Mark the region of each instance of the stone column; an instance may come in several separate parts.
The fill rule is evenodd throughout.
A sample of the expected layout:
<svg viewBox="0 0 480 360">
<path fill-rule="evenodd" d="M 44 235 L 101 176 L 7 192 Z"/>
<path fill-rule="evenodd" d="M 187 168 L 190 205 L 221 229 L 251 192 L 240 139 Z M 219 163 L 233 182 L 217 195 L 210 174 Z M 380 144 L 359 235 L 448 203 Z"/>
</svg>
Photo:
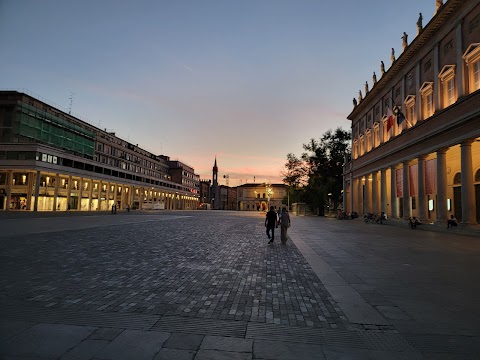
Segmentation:
<svg viewBox="0 0 480 360">
<path fill-rule="evenodd" d="M 58 194 L 60 182 L 60 177 L 58 173 L 56 174 L 55 175 L 55 181 L 54 192 L 53 207 L 53 211 L 57 211 L 57 204 Z"/>
<path fill-rule="evenodd" d="M 348 184 L 345 174 L 343 177 L 343 182 L 342 189 L 343 187 L 342 200 L 343 208 L 346 213 L 347 210 L 347 203 L 348 199 L 347 194 L 348 189 Z"/>
<path fill-rule="evenodd" d="M 27 191 L 26 208 L 27 210 L 31 210 L 31 203 L 32 191 L 34 186 L 33 177 L 34 173 L 33 172 L 29 172 L 27 176 L 28 176 L 27 183 Z"/>
<path fill-rule="evenodd" d="M 389 215 L 393 218 L 398 218 L 398 200 L 396 194 L 396 175 L 397 165 L 394 165 L 390 167 L 391 173 L 391 202 L 390 200 L 391 206 L 391 215 Z"/>
<path fill-rule="evenodd" d="M 437 212 L 437 222 L 446 223 L 447 219 L 447 189 L 446 156 L 446 152 L 449 148 L 445 148 L 437 150 L 437 202 L 436 206 Z"/>
<path fill-rule="evenodd" d="M 94 181 L 93 179 L 89 179 L 88 184 L 89 184 L 88 193 L 89 191 L 88 205 L 88 209 L 86 210 L 91 211 L 92 209 L 92 203 L 93 193 Z"/>
<path fill-rule="evenodd" d="M 418 184 L 418 203 L 417 201 L 418 216 L 421 222 L 426 222 L 428 219 L 428 204 L 426 195 L 425 182 L 425 164 L 426 156 L 421 154 L 418 158 L 418 176 L 417 180 Z"/>
<path fill-rule="evenodd" d="M 83 181 L 84 183 L 83 177 L 80 177 L 80 179 L 78 185 L 78 196 L 77 209 L 75 210 L 81 211 L 81 207 L 83 196 Z"/>
<path fill-rule="evenodd" d="M 69 209 L 70 203 L 71 194 L 72 188 L 72 177 L 71 174 L 68 178 L 67 191 L 67 210 Z"/>
<path fill-rule="evenodd" d="M 379 207 L 378 181 L 377 177 L 378 175 L 378 171 L 373 171 L 372 174 L 372 213 L 376 214 L 380 214 Z"/>
<path fill-rule="evenodd" d="M 39 170 L 37 170 L 36 173 L 34 196 L 35 197 L 34 200 L 33 211 L 37 212 L 38 210 L 38 203 L 40 192 L 40 182 L 41 174 Z"/>
<path fill-rule="evenodd" d="M 473 183 L 472 147 L 473 139 L 465 140 L 461 143 L 461 190 L 462 212 L 462 223 L 467 224 L 477 224 L 475 211 L 476 207 L 475 200 L 475 191 Z"/>
<path fill-rule="evenodd" d="M 349 201 L 350 207 L 348 211 L 350 213 L 354 211 L 354 185 L 353 172 L 350 172 L 350 196 Z M 350 162 L 350 170 L 351 168 L 352 164 Z"/>
<path fill-rule="evenodd" d="M 366 174 L 365 176 L 364 191 L 365 213 L 369 213 L 373 212 L 372 207 L 372 196 L 371 189 L 370 174 Z"/>
<path fill-rule="evenodd" d="M 359 215 L 364 214 L 363 201 L 363 185 L 362 178 L 360 175 L 357 179 L 358 183 L 357 182 L 358 196 L 357 195 L 358 203 L 358 210 L 357 210 Z"/>
<path fill-rule="evenodd" d="M 10 211 L 11 199 L 11 195 L 13 179 L 13 172 L 14 171 L 11 170 L 7 171 L 6 182 L 6 202 L 5 209 L 6 211 Z"/>
<path fill-rule="evenodd" d="M 412 214 L 411 213 L 411 205 L 410 194 L 409 189 L 410 191 L 409 183 L 410 185 L 409 176 L 409 161 L 404 161 L 403 164 L 403 170 L 402 174 L 403 180 L 403 218 L 406 219 L 410 218 Z"/>
<path fill-rule="evenodd" d="M 101 208 L 101 197 L 102 193 L 103 181 L 99 181 L 98 184 L 98 191 L 97 206 L 97 210 L 99 211 L 103 210 Z"/>
<path fill-rule="evenodd" d="M 381 181 L 380 179 L 381 184 L 380 186 L 381 198 L 380 203 L 381 201 L 381 208 L 380 210 L 386 214 L 387 214 L 387 188 L 386 173 L 387 169 L 383 168 L 382 170 L 381 168 Z"/>
</svg>

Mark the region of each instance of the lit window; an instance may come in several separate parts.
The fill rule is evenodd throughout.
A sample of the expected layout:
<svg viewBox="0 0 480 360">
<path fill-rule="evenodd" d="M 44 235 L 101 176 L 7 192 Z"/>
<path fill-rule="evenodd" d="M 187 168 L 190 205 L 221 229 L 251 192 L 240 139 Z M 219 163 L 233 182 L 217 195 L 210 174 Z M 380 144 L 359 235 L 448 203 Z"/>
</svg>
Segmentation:
<svg viewBox="0 0 480 360">
<path fill-rule="evenodd" d="M 446 65 L 438 75 L 441 81 L 442 92 L 442 96 L 443 108 L 445 108 L 451 105 L 456 101 L 455 82 L 455 65 Z"/>
<path fill-rule="evenodd" d="M 366 148 L 366 152 L 370 151 L 372 148 L 372 146 L 371 131 L 369 128 L 366 132 Z"/>
<path fill-rule="evenodd" d="M 415 125 L 417 121 L 415 111 L 415 96 L 411 95 L 410 95 L 405 99 L 406 115 L 405 113 L 406 118 L 402 125 L 404 130 L 405 128 L 411 127 Z"/>
<path fill-rule="evenodd" d="M 463 56 L 463 58 L 467 65 L 467 72 L 468 86 L 470 93 L 472 93 L 480 89 L 480 43 L 473 43 L 468 47 Z"/>
<path fill-rule="evenodd" d="M 432 116 L 434 111 L 433 100 L 433 83 L 429 82 L 425 82 L 421 87 L 420 90 L 422 105 L 422 117 L 424 120 L 427 119 Z"/>
<path fill-rule="evenodd" d="M 361 135 L 360 138 L 360 143 L 359 156 L 362 156 L 364 154 L 365 150 L 365 142 L 364 135 Z"/>
<path fill-rule="evenodd" d="M 373 147 L 378 147 L 380 144 L 380 128 L 378 123 L 375 123 L 374 126 L 374 132 L 373 143 Z"/>
</svg>

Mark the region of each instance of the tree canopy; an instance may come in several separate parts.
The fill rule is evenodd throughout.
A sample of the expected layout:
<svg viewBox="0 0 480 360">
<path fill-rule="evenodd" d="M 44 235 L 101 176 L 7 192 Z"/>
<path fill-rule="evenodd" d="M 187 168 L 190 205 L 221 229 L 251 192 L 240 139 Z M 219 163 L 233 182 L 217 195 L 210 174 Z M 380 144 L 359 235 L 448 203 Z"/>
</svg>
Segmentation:
<svg viewBox="0 0 480 360">
<path fill-rule="evenodd" d="M 303 144 L 304 151 L 299 158 L 291 153 L 287 155 L 287 164 L 286 162 L 283 182 L 288 185 L 289 189 L 290 202 L 305 202 L 313 211 L 319 215 L 324 215 L 324 210 L 329 198 L 333 204 L 333 210 L 337 209 L 338 203 L 342 201 L 343 179 L 343 167 L 345 160 L 350 157 L 351 151 L 350 147 L 351 133 L 338 127 L 335 131 L 329 130 L 318 140 L 312 138 L 307 144 Z"/>
</svg>

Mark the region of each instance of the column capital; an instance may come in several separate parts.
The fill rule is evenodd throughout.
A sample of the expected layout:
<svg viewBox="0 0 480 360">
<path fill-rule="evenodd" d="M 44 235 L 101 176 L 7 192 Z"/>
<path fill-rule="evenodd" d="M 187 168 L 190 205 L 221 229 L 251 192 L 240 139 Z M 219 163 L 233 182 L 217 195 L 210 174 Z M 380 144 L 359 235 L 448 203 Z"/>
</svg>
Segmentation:
<svg viewBox="0 0 480 360">
<path fill-rule="evenodd" d="M 471 146 L 472 144 L 475 140 L 474 138 L 472 139 L 466 139 L 462 141 L 460 145 L 462 146 L 460 147 L 467 146 Z"/>
<path fill-rule="evenodd" d="M 417 160 L 420 161 L 425 161 L 428 156 L 427 154 L 422 154 L 418 156 L 417 155 Z"/>
<path fill-rule="evenodd" d="M 436 150 L 436 153 L 439 154 L 445 154 L 449 149 L 449 147 L 443 147 L 445 148 L 440 148 Z"/>
</svg>

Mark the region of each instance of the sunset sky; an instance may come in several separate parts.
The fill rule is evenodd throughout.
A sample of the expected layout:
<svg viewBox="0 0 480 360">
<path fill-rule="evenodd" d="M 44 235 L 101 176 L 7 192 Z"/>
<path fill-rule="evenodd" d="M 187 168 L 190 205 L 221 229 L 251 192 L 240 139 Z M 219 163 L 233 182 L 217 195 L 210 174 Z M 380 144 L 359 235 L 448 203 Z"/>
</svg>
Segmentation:
<svg viewBox="0 0 480 360">
<path fill-rule="evenodd" d="M 73 92 L 72 114 L 98 127 L 114 131 L 116 135 L 153 153 L 166 155 L 192 166 L 202 179 L 211 179 L 215 156 L 219 167 L 219 179 L 228 174 L 231 186 L 254 181 L 280 183 L 287 153 L 301 154 L 303 145 L 311 138 L 320 138 L 327 130 L 339 127 L 350 130 L 350 122 L 345 119 L 352 109 L 352 100 L 368 81 L 371 90 L 373 71 L 380 78 L 380 60 L 389 68 L 391 47 L 400 57 L 403 31 L 407 32 L 409 43 L 415 38 L 417 17 L 422 13 L 424 27 L 435 13 L 435 0 L 349 0 L 339 1 L 309 0 L 216 0 L 125 1 L 0 0 L 0 89 L 24 91 L 64 110 L 70 108 L 70 97 Z"/>
</svg>

